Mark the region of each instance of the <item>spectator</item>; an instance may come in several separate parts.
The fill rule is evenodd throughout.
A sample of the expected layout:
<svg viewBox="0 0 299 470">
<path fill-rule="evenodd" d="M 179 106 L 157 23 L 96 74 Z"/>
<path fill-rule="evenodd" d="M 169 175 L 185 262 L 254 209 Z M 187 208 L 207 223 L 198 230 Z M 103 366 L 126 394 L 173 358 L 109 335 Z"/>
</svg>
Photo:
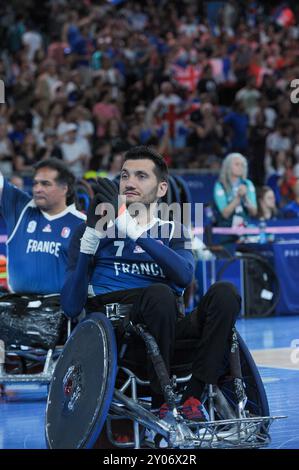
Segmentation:
<svg viewBox="0 0 299 470">
<path fill-rule="evenodd" d="M 256 192 L 253 183 L 247 177 L 247 161 L 244 156 L 238 153 L 230 153 L 224 160 L 221 169 L 219 180 L 215 183 L 214 192 L 214 200 L 218 213 L 218 225 L 222 225 L 236 227 L 246 225 L 249 218 L 256 216 L 257 212 Z"/>
<path fill-rule="evenodd" d="M 97 102 L 93 108 L 93 114 L 96 120 L 97 124 L 97 129 L 96 133 L 99 138 L 103 138 L 105 136 L 109 124 L 112 119 L 116 119 L 119 121 L 121 116 L 120 111 L 116 104 L 112 102 L 111 93 L 110 89 L 103 92 L 98 103 Z"/>
<path fill-rule="evenodd" d="M 66 87 L 66 94 L 68 99 L 68 103 L 72 105 L 78 102 L 81 98 L 83 94 L 84 89 L 83 80 L 81 74 L 79 70 L 75 70 L 71 72 L 70 76 L 70 80 L 67 82 Z"/>
<path fill-rule="evenodd" d="M 16 107 L 19 113 L 26 113 L 30 107 L 33 100 L 34 92 L 34 73 L 30 69 L 26 63 L 21 69 L 19 74 L 16 78 L 12 90 L 15 102 Z"/>
<path fill-rule="evenodd" d="M 260 109 L 255 115 L 255 123 L 250 129 L 249 137 L 250 159 L 250 174 L 253 180 L 257 186 L 262 186 L 265 182 L 265 157 L 266 139 L 269 132 L 266 123 L 266 116 Z"/>
<path fill-rule="evenodd" d="M 179 95 L 175 94 L 172 84 L 169 82 L 163 82 L 161 86 L 161 92 L 153 101 L 150 105 L 148 116 L 149 123 L 153 124 L 158 121 L 162 121 L 162 125 L 165 130 L 169 129 L 170 134 L 171 138 L 175 137 L 177 132 L 177 128 L 181 121 L 180 116 L 183 106 L 183 102 Z"/>
<path fill-rule="evenodd" d="M 18 113 L 13 116 L 12 116 L 11 120 L 13 124 L 12 130 L 8 133 L 8 136 L 12 143 L 15 149 L 19 148 L 19 147 L 23 142 L 25 138 L 26 132 L 26 121 L 25 117 L 23 113 L 21 114 Z"/>
<path fill-rule="evenodd" d="M 299 179 L 297 179 L 296 183 L 293 188 L 294 197 L 293 201 L 284 206 L 282 210 L 285 217 L 290 218 L 299 218 Z"/>
<path fill-rule="evenodd" d="M 268 100 L 269 106 L 274 107 L 275 107 L 278 99 L 282 94 L 282 91 L 278 88 L 276 80 L 275 75 L 267 74 L 264 78 L 262 86 L 260 90 L 262 95 L 263 96 Z"/>
<path fill-rule="evenodd" d="M 75 59 L 75 63 L 76 67 L 83 67 L 81 66 L 87 67 L 89 63 L 92 53 L 94 50 L 94 46 L 92 38 L 90 34 L 90 29 L 88 24 L 84 24 L 79 27 L 79 30 L 77 35 L 72 42 L 72 46 L 71 50 L 74 55 Z"/>
<path fill-rule="evenodd" d="M 261 95 L 258 100 L 257 105 L 257 106 L 254 113 L 252 113 L 251 118 L 251 125 L 253 126 L 257 125 L 258 122 L 263 122 L 266 128 L 270 130 L 274 128 L 276 121 L 277 117 L 277 113 L 274 108 L 271 107 L 265 97 Z"/>
<path fill-rule="evenodd" d="M 205 159 L 207 163 L 209 155 L 221 154 L 221 148 L 222 128 L 217 119 L 212 105 L 209 103 L 204 103 L 198 111 L 191 112 L 190 120 L 186 123 L 191 133 L 188 139 L 188 144 L 192 146 L 197 156 L 201 159 L 203 166 L 206 166 Z"/>
<path fill-rule="evenodd" d="M 197 85 L 197 89 L 199 94 L 205 93 L 209 94 L 211 99 L 215 99 L 217 95 L 217 84 L 213 77 L 213 73 L 212 68 L 208 63 L 203 69 L 201 77 Z"/>
<path fill-rule="evenodd" d="M 134 136 L 136 144 L 140 143 L 145 145 L 151 138 L 157 134 L 155 130 L 154 126 L 150 126 L 147 122 L 146 117 L 146 107 L 143 105 L 138 105 L 134 111 L 134 123 L 131 128 L 131 136 Z"/>
<path fill-rule="evenodd" d="M 252 122 L 252 117 L 257 110 L 258 106 L 258 100 L 261 96 L 260 92 L 257 89 L 255 85 L 255 80 L 252 76 L 246 81 L 246 86 L 240 89 L 236 95 L 235 99 L 243 104 L 243 108 L 245 112 L 249 117 Z"/>
<path fill-rule="evenodd" d="M 71 111 L 69 107 L 64 107 L 62 112 L 63 113 L 59 114 L 59 109 L 60 111 L 62 107 L 60 106 L 57 113 L 54 114 L 54 121 L 56 116 L 57 118 L 58 124 L 56 128 L 58 137 L 59 137 L 60 142 L 63 142 L 70 124 L 72 123 L 74 124 L 72 119 L 72 115 Z M 76 129 L 77 131 L 77 127 L 76 125 Z M 54 107 L 53 110 L 54 112 Z"/>
<path fill-rule="evenodd" d="M 4 174 L 10 173 L 12 169 L 13 149 L 12 143 L 8 137 L 7 126 L 5 122 L 1 123 L 0 121 L 0 168 L 1 172 L 6 173 Z"/>
<path fill-rule="evenodd" d="M 38 147 L 44 147 L 43 129 L 56 129 L 63 142 L 64 126 L 76 122 L 79 136 L 86 138 L 95 152 L 103 139 L 111 147 L 110 139 L 117 140 L 121 133 L 121 141 L 134 145 L 157 139 L 157 148 L 166 150 L 169 164 L 185 168 L 188 164 L 202 168 L 210 167 L 209 158 L 199 158 L 193 147 L 186 147 L 187 135 L 186 120 L 193 111 L 209 101 L 217 113 L 217 135 L 225 135 L 226 141 L 217 142 L 213 157 L 221 160 L 228 151 L 237 151 L 249 156 L 250 174 L 260 186 L 264 183 L 264 176 L 258 163 L 265 160 L 266 169 L 271 164 L 272 152 L 291 150 L 296 133 L 293 129 L 297 119 L 297 106 L 291 103 L 289 85 L 292 79 L 298 77 L 298 33 L 298 12 L 294 11 L 295 24 L 288 27 L 269 23 L 268 11 L 260 1 L 247 3 L 242 9 L 235 0 L 225 3 L 220 16 L 210 25 L 203 17 L 200 2 L 156 2 L 145 0 L 142 6 L 133 2 L 101 2 L 87 1 L 67 8 L 65 0 L 50 2 L 41 15 L 34 15 L 28 2 L 24 2 L 22 15 L 10 15 L 11 7 L 7 6 L 7 14 L 3 17 L 1 34 L 4 53 L 0 59 L 0 74 L 6 85 L 6 105 L 1 105 L 0 116 L 4 117 L 13 147 L 17 151 L 28 131 L 33 131 Z M 277 135 L 277 124 L 287 120 L 290 125 L 285 135 Z M 136 120 L 135 109 L 145 107 L 147 113 Z M 266 137 L 266 159 L 262 151 Z M 80 117 L 71 110 L 79 110 Z M 252 127 L 249 140 L 249 122 Z"/>
<path fill-rule="evenodd" d="M 77 127 L 75 123 L 71 123 L 66 126 L 66 130 L 64 140 L 61 146 L 62 156 L 64 161 L 68 164 L 75 176 L 80 177 L 88 167 L 88 165 L 91 155 L 90 149 L 88 141 L 84 138 L 77 138 Z"/>
<path fill-rule="evenodd" d="M 286 163 L 287 155 L 286 151 L 282 150 L 278 151 L 272 151 L 271 154 L 271 158 L 270 165 L 268 161 L 268 166 L 266 167 L 267 171 L 266 175 L 267 179 L 268 181 L 272 175 L 276 175 L 280 178 L 284 176 L 285 171 L 285 167 Z"/>
<path fill-rule="evenodd" d="M 222 17 L 223 25 L 225 29 L 228 34 L 233 35 L 233 29 L 239 17 L 238 4 L 239 3 L 234 0 L 228 0 L 224 5 L 222 12 Z"/>
<path fill-rule="evenodd" d="M 260 220 L 271 220 L 275 219 L 279 217 L 280 213 L 276 205 L 275 195 L 272 189 L 268 186 L 263 186 L 257 190 L 257 203 L 258 207 L 257 218 Z"/>
<path fill-rule="evenodd" d="M 65 65 L 65 51 L 68 47 L 68 43 L 66 42 L 62 42 L 60 39 L 59 34 L 56 32 L 52 34 L 52 41 L 48 49 L 48 59 L 52 60 L 59 66 Z"/>
<path fill-rule="evenodd" d="M 44 135 L 44 142 L 38 152 L 37 156 L 37 160 L 46 159 L 53 157 L 60 159 L 62 159 L 63 158 L 61 149 L 58 143 L 58 139 L 55 130 L 49 128 L 45 130 Z"/>
<path fill-rule="evenodd" d="M 235 101 L 232 107 L 232 111 L 227 114 L 224 118 L 224 124 L 228 127 L 230 132 L 229 145 L 229 149 L 235 152 L 245 152 L 248 148 L 248 137 L 249 123 L 249 119 L 247 115 L 244 111 L 243 106 L 241 102 Z"/>
<path fill-rule="evenodd" d="M 27 171 L 31 172 L 33 167 L 38 160 L 37 147 L 36 140 L 32 132 L 28 132 L 25 137 L 24 141 L 16 155 L 14 162 L 14 167 L 17 172 Z"/>
<path fill-rule="evenodd" d="M 40 72 L 37 78 L 36 85 L 35 95 L 42 103 L 43 114 L 47 116 L 51 101 L 53 101 L 55 97 L 57 88 L 61 83 L 61 80 L 59 80 L 58 71 L 56 64 L 53 60 L 49 59 L 42 64 Z"/>
<path fill-rule="evenodd" d="M 111 95 L 113 99 L 117 99 L 120 93 L 120 90 L 123 84 L 123 79 L 119 71 L 114 67 L 110 58 L 105 54 L 102 59 L 101 67 L 98 73 L 98 76 L 101 77 L 103 83 L 108 84 L 111 88 Z"/>
<path fill-rule="evenodd" d="M 250 62 L 251 61 L 252 51 L 246 41 L 239 43 L 239 47 L 235 48 L 233 59 L 233 67 L 234 73 L 239 83 L 243 83 L 247 80 Z"/>
<path fill-rule="evenodd" d="M 11 53 L 14 53 L 18 51 L 22 48 L 22 37 L 26 30 L 23 14 L 18 13 L 15 18 L 15 22 L 9 25 L 7 33 L 7 42 L 8 48 Z"/>
<path fill-rule="evenodd" d="M 17 188 L 21 190 L 24 190 L 24 182 L 23 178 L 19 174 L 15 173 L 11 176 L 10 181 L 10 183 Z"/>
<path fill-rule="evenodd" d="M 120 152 L 115 152 L 111 157 L 111 159 L 108 171 L 107 176 L 110 180 L 114 180 L 117 176 L 119 176 L 124 160 L 124 154 Z"/>
<path fill-rule="evenodd" d="M 86 138 L 89 142 L 91 141 L 94 134 L 94 127 L 93 123 L 91 119 L 91 114 L 88 109 L 80 105 L 76 107 L 75 114 L 76 123 L 78 127 L 78 136 L 81 137 Z"/>
<path fill-rule="evenodd" d="M 26 51 L 29 62 L 32 62 L 35 56 L 36 52 L 40 50 L 42 47 L 42 37 L 40 33 L 39 33 L 31 22 L 26 23 L 26 33 L 25 31 L 22 37 L 22 41 L 25 47 L 26 47 Z"/>
<path fill-rule="evenodd" d="M 271 164 L 274 158 L 278 152 L 286 152 L 290 151 L 292 142 L 290 136 L 290 125 L 289 121 L 283 120 L 285 121 L 279 121 L 275 127 L 273 132 L 268 135 L 266 141 L 266 157 L 265 162 L 266 172 L 269 176 L 271 169 Z"/>
<path fill-rule="evenodd" d="M 280 186 L 280 192 L 282 197 L 283 203 L 286 203 L 293 199 L 294 199 L 294 192 L 293 190 L 297 180 L 294 170 L 295 158 L 292 154 L 286 156 L 284 172 L 282 179 L 281 177 Z"/>
</svg>

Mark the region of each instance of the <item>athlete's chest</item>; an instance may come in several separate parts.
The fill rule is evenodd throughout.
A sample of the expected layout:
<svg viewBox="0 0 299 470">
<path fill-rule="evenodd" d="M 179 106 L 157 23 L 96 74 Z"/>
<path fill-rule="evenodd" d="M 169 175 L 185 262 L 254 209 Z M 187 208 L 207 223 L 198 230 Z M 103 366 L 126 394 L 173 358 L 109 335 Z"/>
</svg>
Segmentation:
<svg viewBox="0 0 299 470">
<path fill-rule="evenodd" d="M 127 239 L 119 239 L 115 240 L 111 240 L 107 241 L 101 245 L 97 253 L 98 264 L 102 262 L 110 260 L 112 261 L 120 259 L 135 263 L 147 261 L 151 261 L 152 257 L 137 243 Z M 169 246 L 169 240 L 159 238 L 156 242 L 165 245 Z"/>
<path fill-rule="evenodd" d="M 41 242 L 48 242 L 57 243 L 63 247 L 67 247 L 72 234 L 73 228 L 68 217 L 63 217 L 53 220 L 47 219 L 40 211 L 28 210 L 16 228 L 16 232 L 14 236 L 17 242 L 21 239 L 28 242 L 30 239 L 32 245 Z"/>
</svg>

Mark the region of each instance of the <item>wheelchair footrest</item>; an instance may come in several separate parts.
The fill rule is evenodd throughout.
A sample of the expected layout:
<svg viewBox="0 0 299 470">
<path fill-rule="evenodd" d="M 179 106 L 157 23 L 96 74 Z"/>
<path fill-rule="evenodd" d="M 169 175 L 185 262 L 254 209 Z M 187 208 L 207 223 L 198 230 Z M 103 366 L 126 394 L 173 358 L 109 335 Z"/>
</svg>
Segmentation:
<svg viewBox="0 0 299 470">
<path fill-rule="evenodd" d="M 137 401 L 125 396 L 120 391 L 115 391 L 114 399 L 111 405 L 110 412 L 110 419 L 122 419 L 135 421 L 142 425 L 146 431 L 144 435 L 140 440 L 141 447 L 152 447 L 156 445 L 155 436 L 164 438 L 164 446 L 171 448 L 189 449 L 196 448 L 257 448 L 266 446 L 271 442 L 269 431 L 270 427 L 274 420 L 279 419 L 286 418 L 286 416 L 254 416 L 250 415 L 240 418 L 234 417 L 234 418 L 204 421 L 190 421 L 185 419 L 180 415 L 176 416 L 169 413 L 166 418 L 161 420 Z M 130 442 L 122 443 L 112 442 L 118 447 L 134 447 L 134 439 L 130 439 Z M 152 434 L 154 438 L 150 440 L 145 436 Z"/>
<path fill-rule="evenodd" d="M 51 383 L 52 373 L 47 373 L 49 374 L 7 374 L 0 376 L 0 383 L 2 384 L 23 383 L 30 383 L 47 384 Z"/>
<path fill-rule="evenodd" d="M 271 440 L 269 432 L 269 428 L 275 419 L 279 419 L 286 418 L 286 416 L 268 416 L 266 417 L 258 417 L 238 418 L 217 421 L 197 422 L 190 422 L 188 425 L 194 434 L 194 439 L 190 439 L 190 443 L 193 447 L 208 448 L 254 448 L 263 447 L 269 444 Z M 189 439 L 188 436 L 185 440 L 187 449 Z"/>
</svg>

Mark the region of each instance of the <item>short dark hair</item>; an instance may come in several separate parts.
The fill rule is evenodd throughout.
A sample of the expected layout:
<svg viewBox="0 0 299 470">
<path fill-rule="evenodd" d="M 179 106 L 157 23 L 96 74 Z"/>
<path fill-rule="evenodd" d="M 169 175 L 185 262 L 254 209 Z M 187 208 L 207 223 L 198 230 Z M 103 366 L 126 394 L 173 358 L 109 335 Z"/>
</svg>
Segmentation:
<svg viewBox="0 0 299 470">
<path fill-rule="evenodd" d="M 157 177 L 158 181 L 168 181 L 168 168 L 166 163 L 162 155 L 157 152 L 157 151 L 150 147 L 141 145 L 142 146 L 136 146 L 130 149 L 125 153 L 124 158 L 124 162 L 128 160 L 135 160 L 148 159 L 152 161 L 155 166 L 154 171 Z"/>
<path fill-rule="evenodd" d="M 75 192 L 74 188 L 75 182 L 75 177 L 71 171 L 67 167 L 65 163 L 54 157 L 52 157 L 41 161 L 34 165 L 35 175 L 38 170 L 44 168 L 49 168 L 57 171 L 58 174 L 55 180 L 58 184 L 67 184 L 68 190 L 66 196 L 66 204 L 69 205 L 73 203 L 75 199 Z"/>
</svg>

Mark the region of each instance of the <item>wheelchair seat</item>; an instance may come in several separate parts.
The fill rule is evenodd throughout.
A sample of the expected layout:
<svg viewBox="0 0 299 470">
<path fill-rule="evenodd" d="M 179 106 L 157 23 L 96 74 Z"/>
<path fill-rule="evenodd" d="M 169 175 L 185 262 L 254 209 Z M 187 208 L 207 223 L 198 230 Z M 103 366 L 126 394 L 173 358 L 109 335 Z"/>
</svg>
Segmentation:
<svg viewBox="0 0 299 470">
<path fill-rule="evenodd" d="M 58 344 L 60 340 L 67 321 L 60 306 L 60 296 L 56 295 L 43 296 L 39 295 L 29 295 L 7 294 L 0 297 L 0 338 L 7 345 L 28 346 L 49 349 L 53 348 Z"/>
<path fill-rule="evenodd" d="M 59 346 L 64 345 L 70 327 L 60 305 L 60 296 L 54 295 L 16 294 L 6 293 L 0 297 L 0 338 L 3 342 L 5 349 L 4 364 L 0 364 L 0 383 L 27 382 L 49 383 L 54 365 L 54 361 L 59 353 Z"/>
</svg>

